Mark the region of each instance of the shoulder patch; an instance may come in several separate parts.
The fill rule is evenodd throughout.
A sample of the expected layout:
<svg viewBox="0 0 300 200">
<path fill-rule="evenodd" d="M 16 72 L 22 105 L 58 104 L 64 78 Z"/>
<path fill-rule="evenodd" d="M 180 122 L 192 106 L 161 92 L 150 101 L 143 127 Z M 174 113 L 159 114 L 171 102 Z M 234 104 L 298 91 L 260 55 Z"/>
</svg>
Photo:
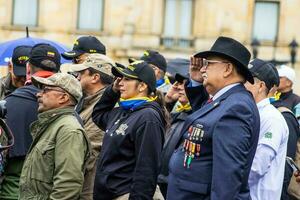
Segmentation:
<svg viewBox="0 0 300 200">
<path fill-rule="evenodd" d="M 271 139 L 272 137 L 272 133 L 270 132 L 266 132 L 264 135 L 265 138 Z"/>
</svg>

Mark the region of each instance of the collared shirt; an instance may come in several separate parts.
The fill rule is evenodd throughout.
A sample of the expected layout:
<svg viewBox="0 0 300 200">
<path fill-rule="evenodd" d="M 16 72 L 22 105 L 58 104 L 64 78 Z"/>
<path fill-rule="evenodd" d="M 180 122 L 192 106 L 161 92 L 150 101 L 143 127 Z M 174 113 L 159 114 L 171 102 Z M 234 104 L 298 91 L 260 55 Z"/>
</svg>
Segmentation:
<svg viewBox="0 0 300 200">
<path fill-rule="evenodd" d="M 241 84 L 239 83 L 234 83 L 229 85 L 228 85 L 223 88 L 216 93 L 212 98 L 213 102 L 215 100 L 229 90 L 235 86 Z"/>
<path fill-rule="evenodd" d="M 267 200 L 265 199 L 279 200 L 281 196 L 281 193 L 284 175 L 285 165 L 285 160 L 287 149 L 287 144 L 289 132 L 286 122 L 284 118 L 281 114 L 270 102 L 268 98 L 267 98 L 257 103 L 260 116 L 260 132 L 259 139 L 255 156 L 252 165 L 249 177 L 249 182 L 250 192 L 252 200 Z"/>
</svg>

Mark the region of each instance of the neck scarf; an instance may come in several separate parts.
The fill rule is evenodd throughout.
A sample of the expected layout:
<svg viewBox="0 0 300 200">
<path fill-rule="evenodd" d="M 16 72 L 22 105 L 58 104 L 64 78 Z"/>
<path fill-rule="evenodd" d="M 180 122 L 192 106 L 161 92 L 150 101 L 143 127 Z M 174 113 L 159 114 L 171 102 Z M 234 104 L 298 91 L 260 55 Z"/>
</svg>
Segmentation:
<svg viewBox="0 0 300 200">
<path fill-rule="evenodd" d="M 274 95 L 274 96 L 269 98 L 270 102 L 271 103 L 272 103 L 279 100 L 281 95 L 281 93 L 276 91 Z"/>
<path fill-rule="evenodd" d="M 183 105 L 180 103 L 177 105 L 176 112 L 186 112 L 191 110 L 192 109 L 190 103 L 188 103 L 184 105 Z"/>
<path fill-rule="evenodd" d="M 155 100 L 156 100 L 157 97 L 150 97 L 152 98 L 144 97 L 133 97 L 135 98 L 123 99 L 121 98 L 119 102 L 120 107 L 125 110 L 129 110 L 133 111 L 134 110 L 138 107 L 142 105 L 147 102 L 151 102 Z"/>
<path fill-rule="evenodd" d="M 170 80 L 169 80 L 168 76 L 163 76 L 165 77 L 156 81 L 156 87 L 158 87 L 164 84 L 170 84 Z"/>
</svg>

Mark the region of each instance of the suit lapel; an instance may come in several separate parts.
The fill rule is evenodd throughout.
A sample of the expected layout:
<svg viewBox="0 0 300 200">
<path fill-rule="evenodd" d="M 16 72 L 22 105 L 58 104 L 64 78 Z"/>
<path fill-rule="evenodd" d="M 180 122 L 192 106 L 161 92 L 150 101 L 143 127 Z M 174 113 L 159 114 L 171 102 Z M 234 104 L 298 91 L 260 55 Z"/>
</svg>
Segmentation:
<svg viewBox="0 0 300 200">
<path fill-rule="evenodd" d="M 245 91 L 245 87 L 241 84 L 238 85 L 233 87 L 223 94 L 218 98 L 212 102 L 208 104 L 205 105 L 196 111 L 186 118 L 186 120 L 182 130 L 181 132 L 182 136 L 184 133 L 193 122 L 198 119 L 204 115 L 205 115 L 217 107 L 229 96 L 234 93 L 238 92 Z"/>
</svg>

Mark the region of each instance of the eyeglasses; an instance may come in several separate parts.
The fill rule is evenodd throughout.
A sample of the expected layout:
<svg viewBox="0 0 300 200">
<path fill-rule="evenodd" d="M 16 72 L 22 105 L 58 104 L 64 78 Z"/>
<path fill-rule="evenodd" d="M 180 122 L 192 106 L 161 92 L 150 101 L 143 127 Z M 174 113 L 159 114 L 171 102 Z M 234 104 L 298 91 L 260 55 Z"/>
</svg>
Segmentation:
<svg viewBox="0 0 300 200">
<path fill-rule="evenodd" d="M 201 61 L 200 66 L 204 68 L 204 70 L 206 70 L 210 63 L 230 63 L 225 61 L 212 60 L 208 60 L 204 58 L 202 58 Z"/>
<path fill-rule="evenodd" d="M 44 94 L 47 93 L 51 91 L 61 92 L 62 93 L 67 93 L 63 90 L 57 89 L 55 88 L 45 87 L 40 91 Z"/>
</svg>

